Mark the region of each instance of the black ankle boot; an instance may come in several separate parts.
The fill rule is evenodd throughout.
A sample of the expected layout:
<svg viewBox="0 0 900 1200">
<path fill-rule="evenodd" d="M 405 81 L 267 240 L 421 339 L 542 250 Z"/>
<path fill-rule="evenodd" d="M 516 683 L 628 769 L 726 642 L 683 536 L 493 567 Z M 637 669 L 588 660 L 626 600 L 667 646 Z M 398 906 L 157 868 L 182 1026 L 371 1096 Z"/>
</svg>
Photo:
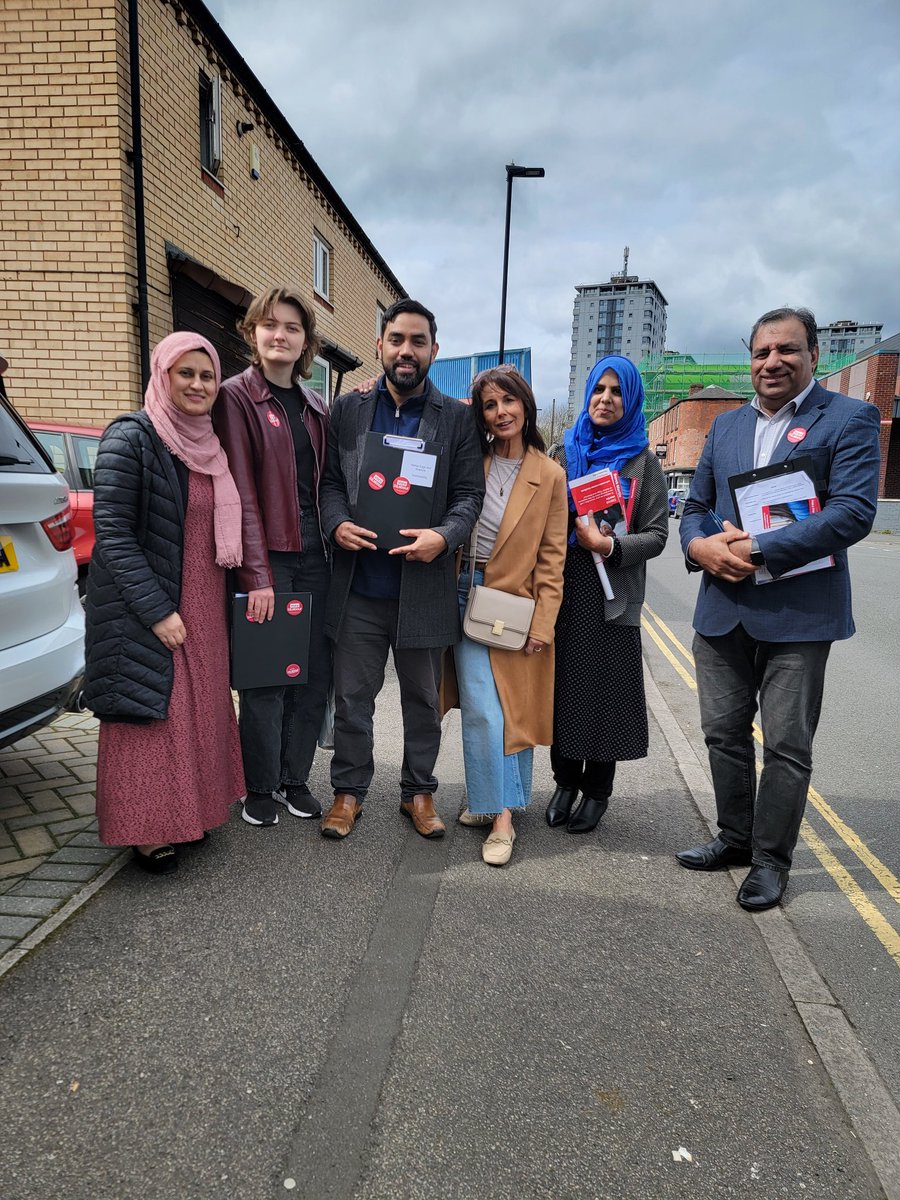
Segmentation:
<svg viewBox="0 0 900 1200">
<path fill-rule="evenodd" d="M 607 809 L 609 801 L 609 797 L 595 798 L 584 795 L 581 804 L 569 820 L 567 826 L 567 832 L 575 834 L 588 833 L 594 830 Z"/>
<path fill-rule="evenodd" d="M 568 822 L 572 808 L 578 796 L 578 788 L 557 787 L 548 805 L 546 812 L 546 820 L 549 826 L 553 828 L 564 825 Z"/>
</svg>

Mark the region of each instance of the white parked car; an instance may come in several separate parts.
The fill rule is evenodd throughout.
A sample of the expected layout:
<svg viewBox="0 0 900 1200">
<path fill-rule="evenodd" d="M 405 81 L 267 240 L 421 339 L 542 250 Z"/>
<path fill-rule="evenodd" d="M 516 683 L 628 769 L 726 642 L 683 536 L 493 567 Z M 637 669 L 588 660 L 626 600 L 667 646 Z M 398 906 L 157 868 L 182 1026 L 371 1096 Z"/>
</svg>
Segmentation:
<svg viewBox="0 0 900 1200">
<path fill-rule="evenodd" d="M 84 667 L 84 615 L 77 588 L 77 569 L 72 544 L 74 530 L 68 486 L 6 398 L 0 378 L 0 747 L 9 745 L 51 721 L 72 703 L 80 689 Z M 0 375 L 8 364 L 0 357 Z"/>
</svg>

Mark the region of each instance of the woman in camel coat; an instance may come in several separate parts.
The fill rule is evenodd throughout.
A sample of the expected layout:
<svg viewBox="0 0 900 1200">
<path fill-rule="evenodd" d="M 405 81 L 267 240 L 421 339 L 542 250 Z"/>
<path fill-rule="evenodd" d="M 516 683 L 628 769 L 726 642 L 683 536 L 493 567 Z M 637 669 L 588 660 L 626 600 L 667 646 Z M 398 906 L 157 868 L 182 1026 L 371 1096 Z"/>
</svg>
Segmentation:
<svg viewBox="0 0 900 1200">
<path fill-rule="evenodd" d="M 537 423 L 536 403 L 528 383 L 516 372 L 502 367 L 483 372 L 473 384 L 472 406 L 485 453 L 486 494 L 473 555 L 467 546 L 459 582 L 460 609 L 463 613 L 471 584 L 480 584 L 536 601 L 526 646 L 518 651 L 490 648 L 466 637 L 453 649 L 462 728 L 468 807 L 460 818 L 463 824 L 492 825 L 481 854 L 486 863 L 499 866 L 509 861 L 515 836 L 511 814 L 530 802 L 533 746 L 551 743 L 553 730 L 554 628 L 561 601 L 567 530 L 566 480 L 563 470 L 547 457 Z"/>
</svg>

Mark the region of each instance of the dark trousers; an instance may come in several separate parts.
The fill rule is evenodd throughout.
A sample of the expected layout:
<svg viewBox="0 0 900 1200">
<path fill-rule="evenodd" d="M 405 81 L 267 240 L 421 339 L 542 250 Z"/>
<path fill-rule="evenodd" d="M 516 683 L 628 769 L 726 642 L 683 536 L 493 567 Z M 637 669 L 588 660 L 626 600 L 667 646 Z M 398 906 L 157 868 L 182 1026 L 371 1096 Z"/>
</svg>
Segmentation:
<svg viewBox="0 0 900 1200">
<path fill-rule="evenodd" d="M 784 870 L 789 870 L 805 806 L 812 766 L 812 744 L 820 714 L 830 641 L 770 642 L 753 640 L 740 624 L 727 635 L 707 638 L 695 633 L 693 645 L 703 734 L 708 750 L 722 840 L 736 847 L 751 847 L 753 864 Z M 764 744 L 763 767 L 758 783 L 752 725 L 757 709 L 757 698 Z"/>
<path fill-rule="evenodd" d="M 310 591 L 312 595 L 308 672 L 305 684 L 295 686 L 246 689 L 240 693 L 239 728 L 246 781 L 249 791 L 268 793 L 287 785 L 306 784 L 313 761 L 331 682 L 331 646 L 323 631 L 330 572 L 314 523 L 307 522 L 304 515 L 302 526 L 305 546 L 311 546 L 301 554 L 269 551 L 269 557 L 276 592 Z"/>
<path fill-rule="evenodd" d="M 391 649 L 399 683 L 404 737 L 404 752 L 400 781 L 401 799 L 410 799 L 417 793 L 434 792 L 438 785 L 433 771 L 440 746 L 439 686 L 443 651 L 439 648 L 397 649 L 396 640 L 399 601 L 372 599 L 351 593 L 334 651 L 335 717 L 331 776 L 334 792 L 348 793 L 363 801 L 374 774 L 373 743 L 373 720 L 376 698 L 383 685 L 388 653 Z"/>
<path fill-rule="evenodd" d="M 550 749 L 551 766 L 555 782 L 561 788 L 576 790 L 593 799 L 608 799 L 612 794 L 616 763 L 566 758 L 554 743 Z"/>
</svg>

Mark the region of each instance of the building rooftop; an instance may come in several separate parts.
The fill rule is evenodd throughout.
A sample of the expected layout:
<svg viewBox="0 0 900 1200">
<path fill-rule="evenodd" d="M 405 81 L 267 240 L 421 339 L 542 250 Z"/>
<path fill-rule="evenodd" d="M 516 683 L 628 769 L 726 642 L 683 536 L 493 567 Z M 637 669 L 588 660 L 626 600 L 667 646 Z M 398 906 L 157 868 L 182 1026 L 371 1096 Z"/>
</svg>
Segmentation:
<svg viewBox="0 0 900 1200">
<path fill-rule="evenodd" d="M 861 361 L 869 357 L 885 353 L 900 353 L 900 332 L 888 338 L 883 340 L 868 348 L 861 351 L 856 357 L 856 361 Z"/>
</svg>

